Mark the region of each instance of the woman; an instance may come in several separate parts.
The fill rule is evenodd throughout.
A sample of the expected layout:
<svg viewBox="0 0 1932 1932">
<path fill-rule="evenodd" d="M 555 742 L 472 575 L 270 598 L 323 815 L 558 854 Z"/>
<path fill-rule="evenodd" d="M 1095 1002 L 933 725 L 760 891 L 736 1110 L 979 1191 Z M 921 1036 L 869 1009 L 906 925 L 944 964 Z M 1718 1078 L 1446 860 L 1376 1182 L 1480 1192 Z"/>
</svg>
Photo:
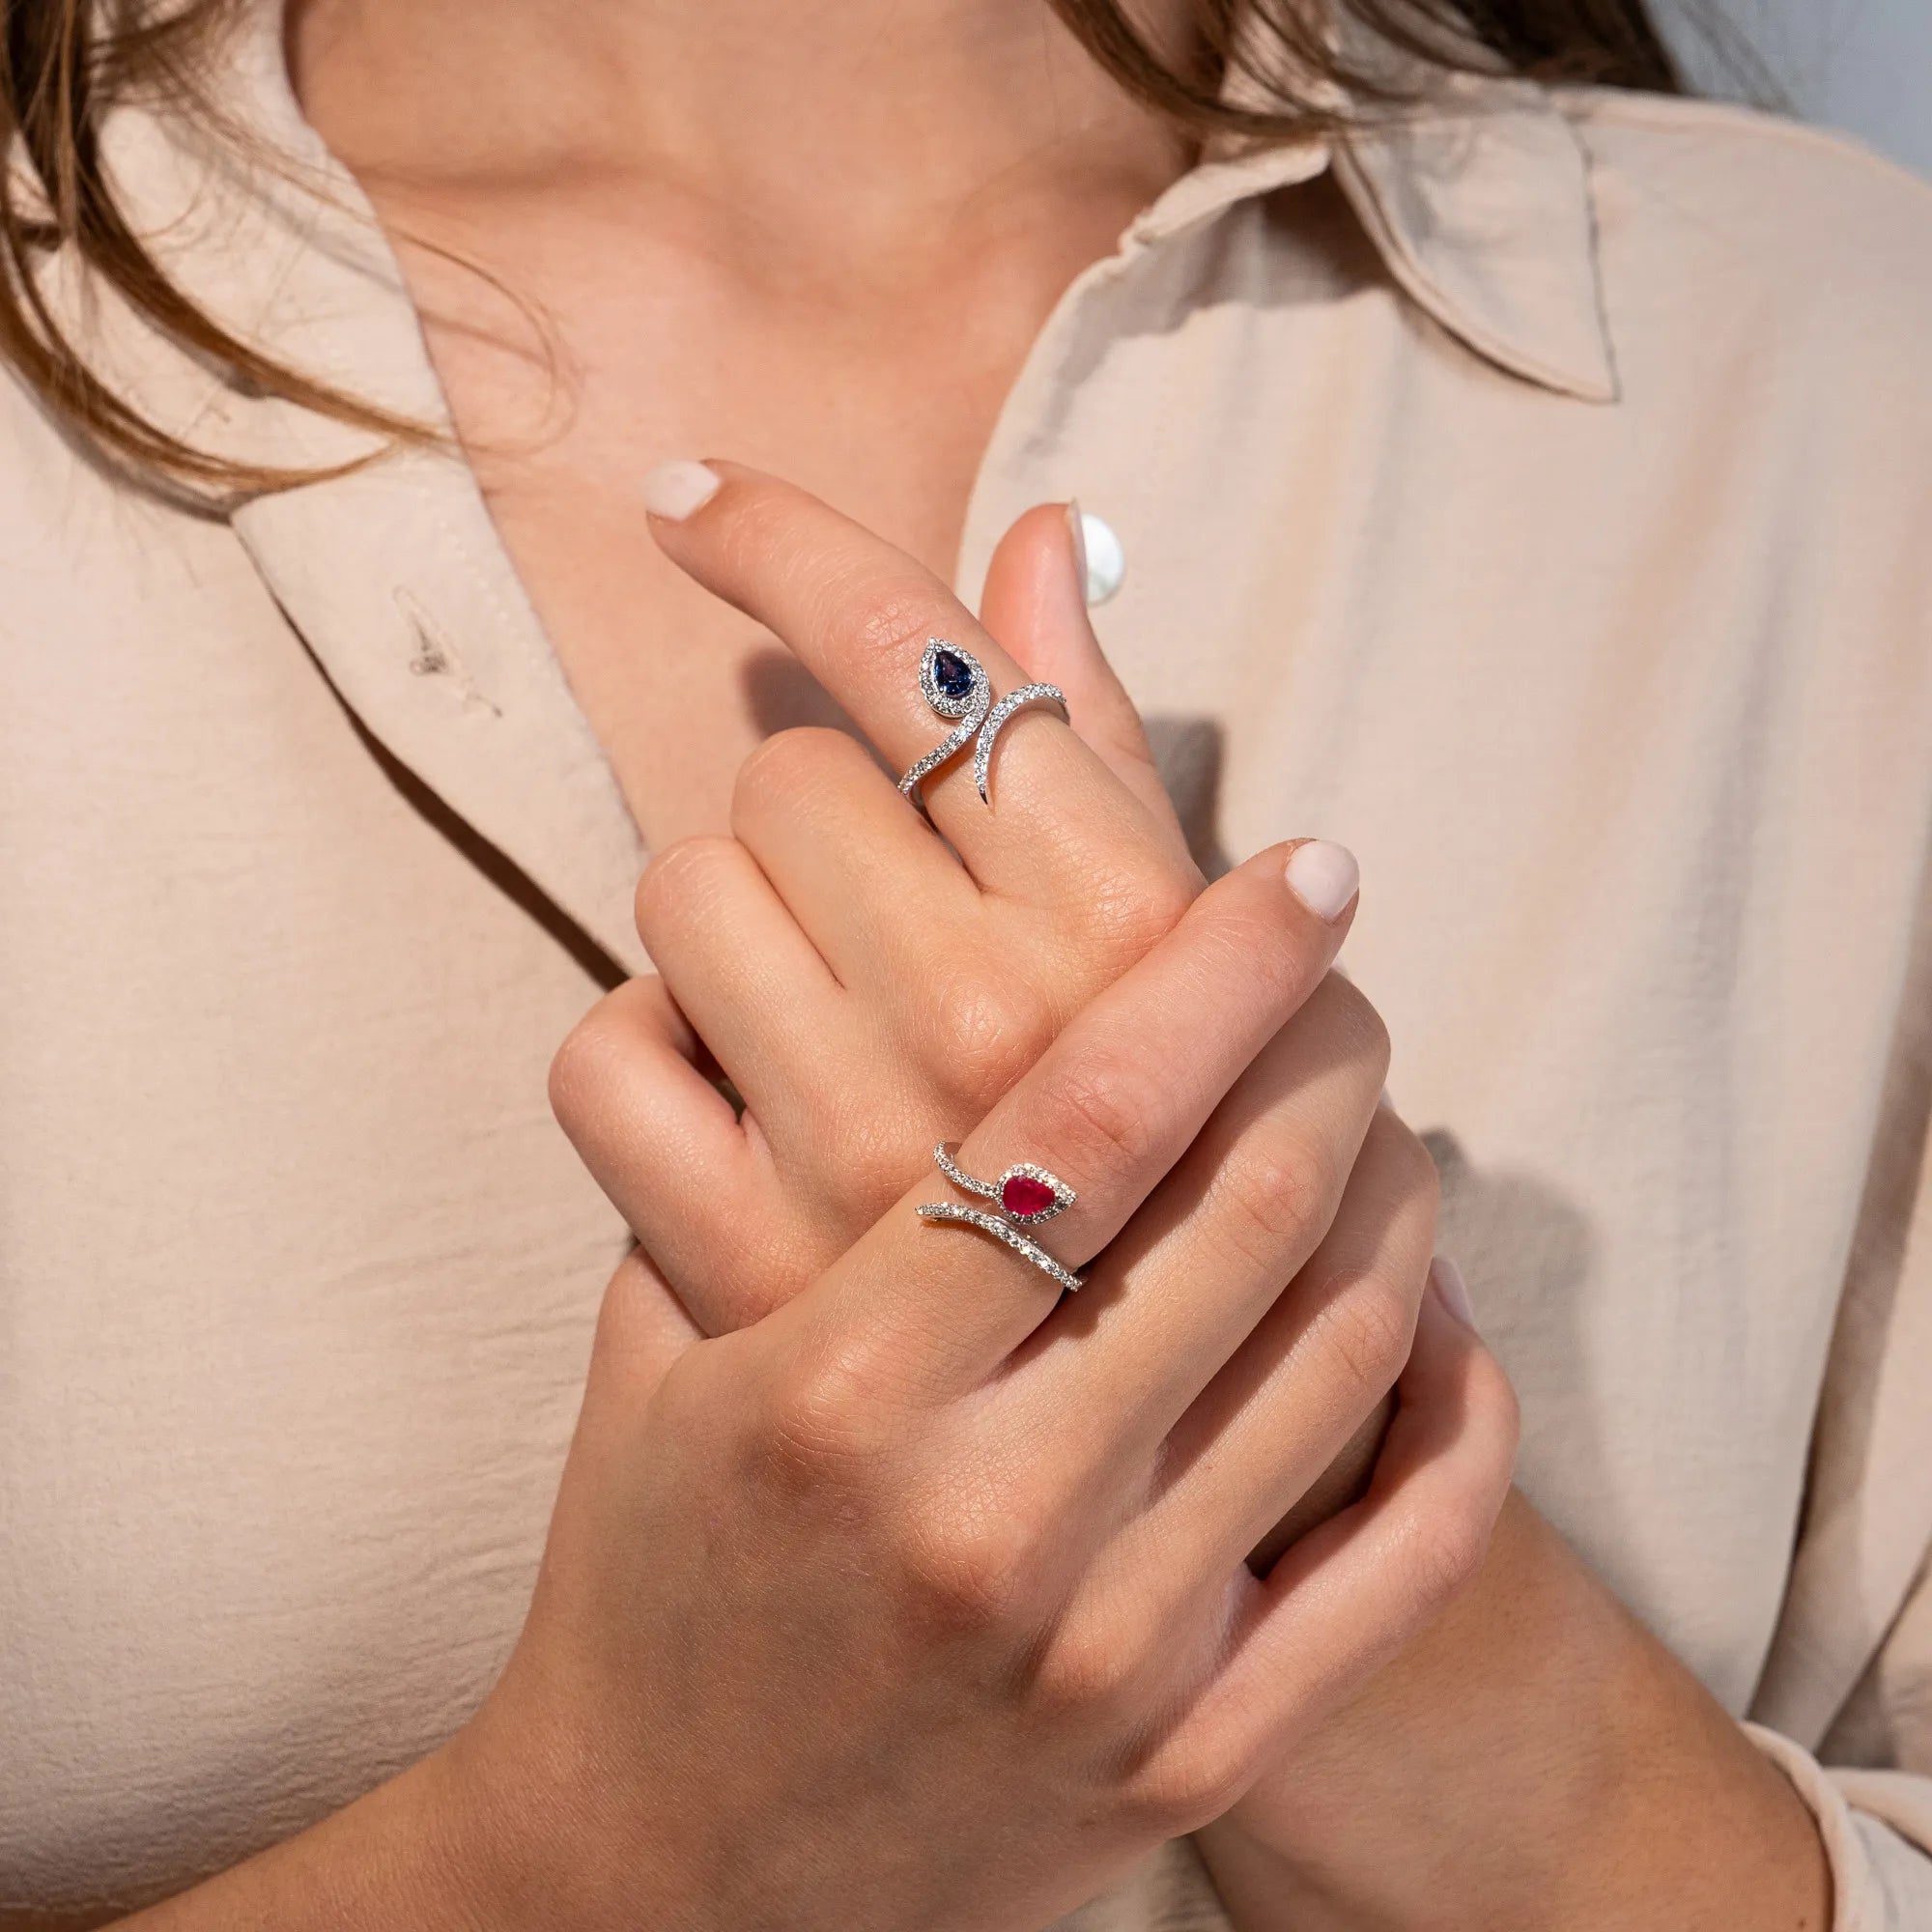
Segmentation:
<svg viewBox="0 0 1932 1932">
<path fill-rule="evenodd" d="M 269 0 L 90 45 L 87 15 L 52 2 L 9 10 L 10 96 L 28 161 L 10 178 L 6 930 L 8 1387 L 0 1924 L 238 1925 L 1463 1926 L 1918 1926 L 1932 1921 L 1928 1421 L 1926 835 L 1932 812 L 1926 191 L 1838 142 L 1682 100 L 1636 8 L 1471 9 L 1461 32 L 1361 1 L 1314 21 L 1171 2 L 1131 29 L 1099 0 L 670 6 Z M 975 658 L 996 697 L 1037 681 L 1064 692 L 1007 722 L 980 798 L 964 753 L 923 781 L 936 838 L 851 735 L 901 773 L 948 735 Z M 937 1139 L 972 1180 L 1035 1164 L 1012 1216 L 930 1165 Z"/>
</svg>

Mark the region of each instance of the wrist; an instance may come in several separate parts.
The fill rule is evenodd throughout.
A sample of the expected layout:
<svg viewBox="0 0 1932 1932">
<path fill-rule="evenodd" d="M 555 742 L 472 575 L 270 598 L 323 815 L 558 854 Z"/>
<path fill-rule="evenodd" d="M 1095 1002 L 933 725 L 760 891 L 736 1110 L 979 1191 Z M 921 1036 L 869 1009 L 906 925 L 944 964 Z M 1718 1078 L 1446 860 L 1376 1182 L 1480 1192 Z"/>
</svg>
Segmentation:
<svg viewBox="0 0 1932 1932">
<path fill-rule="evenodd" d="M 614 1770 L 582 1726 L 529 1719 L 519 1698 L 502 1687 L 448 1744 L 418 1767 L 439 1823 L 429 1836 L 437 1895 L 455 1916 L 448 1921 L 461 1932 L 630 1932 L 639 1925 L 708 1932 L 714 1920 L 697 1875 L 702 1856 L 678 1862 L 684 1833 L 650 1792 Z"/>
<path fill-rule="evenodd" d="M 624 1921 L 604 1879 L 611 1859 L 598 1854 L 587 1811 L 572 1795 L 581 1781 L 571 1772 L 578 1753 L 568 1746 L 547 1750 L 497 1709 L 494 1698 L 440 1750 L 416 1768 L 431 1822 L 425 1833 L 428 1877 L 461 1932 L 597 1932 Z"/>
<path fill-rule="evenodd" d="M 399 1778 L 393 1790 L 410 1810 L 412 1882 L 421 1900 L 419 1923 L 448 1932 L 509 1932 L 537 1922 L 528 1916 L 519 1874 L 525 1866 L 518 1834 L 502 1829 L 486 1784 L 474 1774 L 462 1734 Z"/>
<path fill-rule="evenodd" d="M 1512 1496 L 1478 1582 L 1359 1699 L 1199 1838 L 1202 1852 L 1241 1932 L 1482 1928 L 1482 1932 L 1637 1932 L 1664 1922 L 1686 1931 L 1793 1922 L 1820 1896 L 1822 1855 L 1802 1803 L 1723 1711 L 1628 1613 L 1520 1497 Z"/>
<path fill-rule="evenodd" d="M 1539 1520 L 1513 1494 L 1479 1579 L 1358 1698 L 1311 1736 L 1197 1843 L 1241 1932 L 1408 1932 L 1408 1928 L 1546 1931 L 1577 1922 L 1565 1902 L 1572 1889 L 1587 1889 L 1587 1845 L 1634 1780 L 1633 1741 L 1616 1709 L 1615 1672 L 1578 1667 L 1580 1657 L 1605 1653 L 1606 1631 L 1585 1627 L 1615 1608 L 1578 1596 L 1575 1577 L 1538 1562 Z"/>
<path fill-rule="evenodd" d="M 554 1917 L 523 1908 L 500 1884 L 504 1846 L 453 1751 L 446 1747 L 302 1833 L 123 1922 L 130 1932 L 204 1932 L 204 1928 L 270 1923 L 286 1932 L 376 1932 L 406 1925 L 417 1932 L 517 1932 L 560 1924 Z"/>
</svg>

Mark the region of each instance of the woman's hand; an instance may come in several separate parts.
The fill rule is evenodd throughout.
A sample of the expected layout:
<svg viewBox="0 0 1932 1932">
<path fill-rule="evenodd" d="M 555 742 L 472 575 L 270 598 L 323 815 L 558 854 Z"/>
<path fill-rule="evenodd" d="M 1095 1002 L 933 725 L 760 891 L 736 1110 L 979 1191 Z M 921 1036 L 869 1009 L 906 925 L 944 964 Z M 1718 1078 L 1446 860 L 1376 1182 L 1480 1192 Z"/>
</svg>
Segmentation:
<svg viewBox="0 0 1932 1932">
<path fill-rule="evenodd" d="M 1520 1493 L 1510 1496 L 1477 1580 L 1350 1704 L 1294 1744 L 1230 1812 L 1196 1836 L 1221 1895 L 1240 1932 L 1820 1932 L 1832 1922 L 1831 1881 L 1815 1823 L 1791 1783 L 1675 1658 L 1645 1631 Z"/>
<path fill-rule="evenodd" d="M 703 1329 L 715 1333 L 752 1321 L 813 1278 L 928 1164 L 930 1146 L 974 1124 L 1080 1009 L 1169 930 L 1202 887 L 1132 707 L 1092 639 L 1067 522 L 1058 505 L 1028 513 L 999 549 L 988 577 L 983 629 L 923 567 L 803 492 L 755 472 L 722 466 L 724 486 L 682 521 L 653 520 L 660 544 L 699 581 L 768 627 L 838 701 L 897 774 L 951 729 L 921 696 L 917 669 L 928 636 L 943 636 L 980 659 L 998 695 L 1039 677 L 1067 691 L 1073 728 L 1044 709 L 1014 716 L 1000 738 L 991 809 L 976 793 L 968 753 L 925 781 L 928 825 L 858 740 L 825 728 L 780 732 L 747 761 L 734 791 L 731 837 L 689 838 L 657 855 L 638 892 L 639 928 L 658 971 L 603 1001 L 559 1053 L 553 1084 L 558 1117 Z M 710 1081 L 721 1068 L 746 1104 L 740 1121 Z M 1330 870 L 1326 910 L 1340 912 L 1352 880 Z M 992 635 L 1025 646 L 1024 669 Z"/>
<path fill-rule="evenodd" d="M 745 1330 L 702 1340 L 633 1265 L 613 1286 L 529 1624 L 503 1681 L 449 1755 L 453 1776 L 487 1821 L 493 1907 L 515 1923 L 521 1898 L 552 1925 L 1003 1928 L 1044 1921 L 1090 1895 L 1146 1847 L 1212 1819 L 1435 1612 L 1475 1568 L 1508 1480 L 1515 1418 L 1506 1382 L 1473 1335 L 1419 1292 L 1433 1233 L 1424 1155 L 1377 1103 L 1385 1049 L 1367 1008 L 1326 970 L 1338 933 L 1290 890 L 1279 847 L 1212 885 L 1133 968 L 1086 1006 L 964 1140 L 959 1165 L 980 1175 L 1037 1158 L 1078 1191 L 1042 1236 L 1089 1280 L 1074 1297 L 978 1231 L 924 1224 L 916 1206 L 948 1190 L 930 1171 L 806 1291 Z M 1242 1558 L 1332 1457 L 1400 1370 L 1401 1408 L 1371 1492 L 1257 1579 Z"/>
<path fill-rule="evenodd" d="M 979 656 L 997 694 L 1044 678 L 1067 692 L 1071 724 L 1045 710 L 1018 714 L 999 743 L 992 810 L 977 794 L 968 753 L 927 780 L 928 825 L 854 738 L 822 728 L 781 732 L 749 760 L 734 790 L 733 837 L 686 839 L 657 857 L 638 891 L 639 928 L 660 970 L 602 1001 L 559 1051 L 552 1084 L 559 1120 L 702 1331 L 716 1335 L 758 1319 L 828 1265 L 897 1193 L 930 1172 L 930 1148 L 977 1122 L 1075 1013 L 1172 926 L 1202 887 L 1133 704 L 1102 656 L 1086 615 L 1083 562 L 1060 505 L 1027 512 L 1000 544 L 987 574 L 983 628 L 922 565 L 801 490 L 736 466 L 674 467 L 675 480 L 712 491 L 693 513 L 652 522 L 656 538 L 695 578 L 768 627 L 869 734 L 896 774 L 948 732 L 920 692 L 917 668 L 929 636 L 944 637 Z M 1367 1412 L 1347 1451 L 1260 1548 L 1270 1559 L 1297 1530 L 1359 1493 L 1387 1416 L 1385 1402 Z M 1332 846 L 1305 846 L 1293 860 L 1295 886 L 1342 934 L 1352 910 L 1354 862 Z M 1339 1017 L 1331 1052 L 1379 1052 L 1379 1020 L 1339 981 L 1321 1003 Z M 1435 1176 L 1413 1147 L 1406 1165 L 1432 1214 Z M 1345 1171 L 1359 1147 L 1359 1122 L 1321 1158 Z M 744 1099 L 742 1119 L 713 1082 L 722 1070 Z M 992 632 L 1024 649 L 1024 666 L 1009 658 Z"/>
<path fill-rule="evenodd" d="M 903 766 L 944 731 L 916 696 L 911 670 L 929 632 L 966 642 L 993 669 L 996 691 L 1039 676 L 1066 686 L 1095 758 L 1044 717 L 1003 752 L 1001 816 L 1016 782 L 1046 851 L 1056 851 L 1052 801 L 1094 786 L 1101 810 L 1075 813 L 1080 861 L 1106 884 L 1095 919 L 1074 872 L 1030 868 L 956 775 L 932 781 L 935 814 L 966 858 L 961 874 L 850 744 L 826 733 L 787 733 L 752 765 L 734 817 L 781 898 L 797 893 L 820 969 L 788 985 L 784 958 L 735 957 L 737 884 L 761 870 L 715 840 L 672 853 L 639 896 L 645 939 L 712 1019 L 740 1090 L 755 1094 L 740 1148 L 703 1079 L 705 1050 L 655 980 L 616 996 L 573 1042 L 558 1067 L 561 1109 L 606 1184 L 683 1263 L 681 1288 L 706 1326 L 726 1328 L 779 1302 L 891 1189 L 923 1170 L 925 1145 L 980 1113 L 1077 1008 L 1140 954 L 1198 890 L 1132 710 L 1093 643 L 1057 521 L 1034 512 L 1004 544 L 988 580 L 987 627 L 1015 643 L 1026 668 L 1010 665 L 925 573 L 796 492 L 737 471 L 708 508 L 659 535 L 695 575 L 774 627 Z M 1283 1728 L 1272 1763 L 1202 1836 L 1217 1881 L 1242 1927 L 1650 1922 L 1708 1908 L 1719 1924 L 1741 1891 L 1740 1846 L 1765 1902 L 1816 1895 L 1817 1843 L 1790 1789 L 1518 1498 L 1480 1584 L 1323 1724 Z M 1302 1334 L 1360 1348 L 1421 1277 L 1426 1238 L 1381 1245 L 1335 1236 L 1373 1220 L 1345 1203 L 1329 1239 L 1171 1430 L 1159 1457 L 1168 1467 L 1221 1461 L 1238 1416 L 1276 1386 Z M 1430 1365 L 1473 1343 L 1431 1297 L 1372 1504 L 1456 1430 L 1450 1385 Z M 1434 1176 L 1386 1115 L 1369 1132 L 1348 1194 L 1383 1203 L 1384 1225 L 1430 1225 Z M 653 1203 L 706 1186 L 718 1149 L 729 1149 L 735 1184 L 667 1229 Z M 1310 1562 L 1363 1514 L 1353 1510 L 1290 1559 Z M 1031 776 L 1072 772 L 1074 788 L 1045 797 Z M 1506 1393 L 1476 1389 L 1474 1410 L 1506 1410 Z M 1258 1569 L 1289 1540 L 1280 1527 L 1263 1540 Z M 1303 1494 L 1298 1526 L 1335 1507 Z M 887 1134 L 895 1107 L 925 1128 Z M 829 977 L 839 1029 L 822 1025 Z M 1638 1817 L 1650 1854 L 1629 1856 Z M 1346 1164 L 1347 1129 L 1326 1154 Z"/>
<path fill-rule="evenodd" d="M 965 1139 L 958 1161 L 972 1175 L 1037 1158 L 1078 1192 L 1042 1234 L 1087 1283 L 1075 1296 L 978 1230 L 927 1223 L 918 1207 L 946 1189 L 929 1172 L 805 1291 L 746 1329 L 705 1339 L 637 1256 L 611 1284 L 529 1618 L 502 1681 L 446 1750 L 338 1818 L 161 1910 L 158 1925 L 678 1927 L 680 1932 L 980 1932 L 1043 1923 L 1091 1895 L 1152 1844 L 1214 1818 L 1434 1615 L 1475 1568 L 1509 1478 L 1515 1409 L 1495 1362 L 1420 1288 L 1433 1228 L 1426 1158 L 1377 1102 L 1386 1044 L 1360 998 L 1326 972 L 1340 933 L 1290 889 L 1287 848 L 1273 848 L 1208 888 L 1138 963 L 1087 1006 Z M 1321 1469 L 1400 1370 L 1400 1411 L 1370 1492 L 1257 1578 L 1243 1556 Z"/>
</svg>

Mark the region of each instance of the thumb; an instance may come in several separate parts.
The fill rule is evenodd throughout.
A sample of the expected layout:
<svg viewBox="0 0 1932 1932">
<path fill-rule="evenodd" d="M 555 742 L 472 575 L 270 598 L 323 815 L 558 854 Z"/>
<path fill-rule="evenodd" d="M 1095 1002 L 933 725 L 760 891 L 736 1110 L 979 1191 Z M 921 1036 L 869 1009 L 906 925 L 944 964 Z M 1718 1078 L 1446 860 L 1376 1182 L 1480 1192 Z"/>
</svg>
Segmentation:
<svg viewBox="0 0 1932 1932">
<path fill-rule="evenodd" d="M 1150 811 L 1184 853 L 1186 841 L 1133 701 L 1104 656 L 1088 616 L 1085 593 L 1086 567 L 1077 503 L 1037 505 L 1023 514 L 1005 534 L 990 560 L 981 598 L 980 622 L 1033 679 L 1056 684 L 1065 693 L 1072 729 Z"/>
</svg>

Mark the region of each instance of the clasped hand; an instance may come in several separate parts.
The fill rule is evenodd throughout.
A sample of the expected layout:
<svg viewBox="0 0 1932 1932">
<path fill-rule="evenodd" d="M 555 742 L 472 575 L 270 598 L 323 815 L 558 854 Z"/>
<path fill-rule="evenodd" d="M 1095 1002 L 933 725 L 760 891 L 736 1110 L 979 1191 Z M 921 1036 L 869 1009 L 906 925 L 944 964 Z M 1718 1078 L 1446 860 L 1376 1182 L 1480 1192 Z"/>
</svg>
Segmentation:
<svg viewBox="0 0 1932 1932">
<path fill-rule="evenodd" d="M 558 1116 L 641 1242 L 609 1294 L 530 1622 L 506 1676 L 460 1743 L 465 1763 L 566 1923 L 1003 1930 L 1043 1923 L 1094 1894 L 1149 1846 L 1216 1819 L 1407 1640 L 1476 1570 L 1510 1477 L 1515 1406 L 1494 1359 L 1425 1285 L 1435 1232 L 1434 1167 L 1380 1096 L 1388 1041 L 1374 1009 L 1331 965 L 1354 908 L 1346 859 L 1329 846 L 1274 846 L 1203 888 L 1126 698 L 1087 631 L 1070 543 L 1057 510 L 1023 518 L 993 563 L 980 626 L 921 567 L 797 490 L 735 469 L 709 501 L 656 533 L 676 562 L 787 643 L 896 772 L 943 735 L 915 674 L 928 636 L 965 643 L 1003 692 L 1035 678 L 1065 688 L 1072 719 L 1023 712 L 1002 735 L 989 810 L 959 762 L 927 781 L 928 825 L 862 745 L 838 731 L 783 732 L 746 763 L 726 837 L 683 841 L 655 860 L 638 893 L 639 929 L 659 973 L 610 997 L 558 1056 Z M 1076 1297 L 974 1229 L 924 1224 L 936 1141 L 958 1140 L 968 1173 L 1043 1161 L 1079 1194 L 1039 1237 L 1088 1280 Z M 1395 1390 L 1393 1415 L 1365 1492 L 1271 1560 L 1248 1561 Z"/>
</svg>

